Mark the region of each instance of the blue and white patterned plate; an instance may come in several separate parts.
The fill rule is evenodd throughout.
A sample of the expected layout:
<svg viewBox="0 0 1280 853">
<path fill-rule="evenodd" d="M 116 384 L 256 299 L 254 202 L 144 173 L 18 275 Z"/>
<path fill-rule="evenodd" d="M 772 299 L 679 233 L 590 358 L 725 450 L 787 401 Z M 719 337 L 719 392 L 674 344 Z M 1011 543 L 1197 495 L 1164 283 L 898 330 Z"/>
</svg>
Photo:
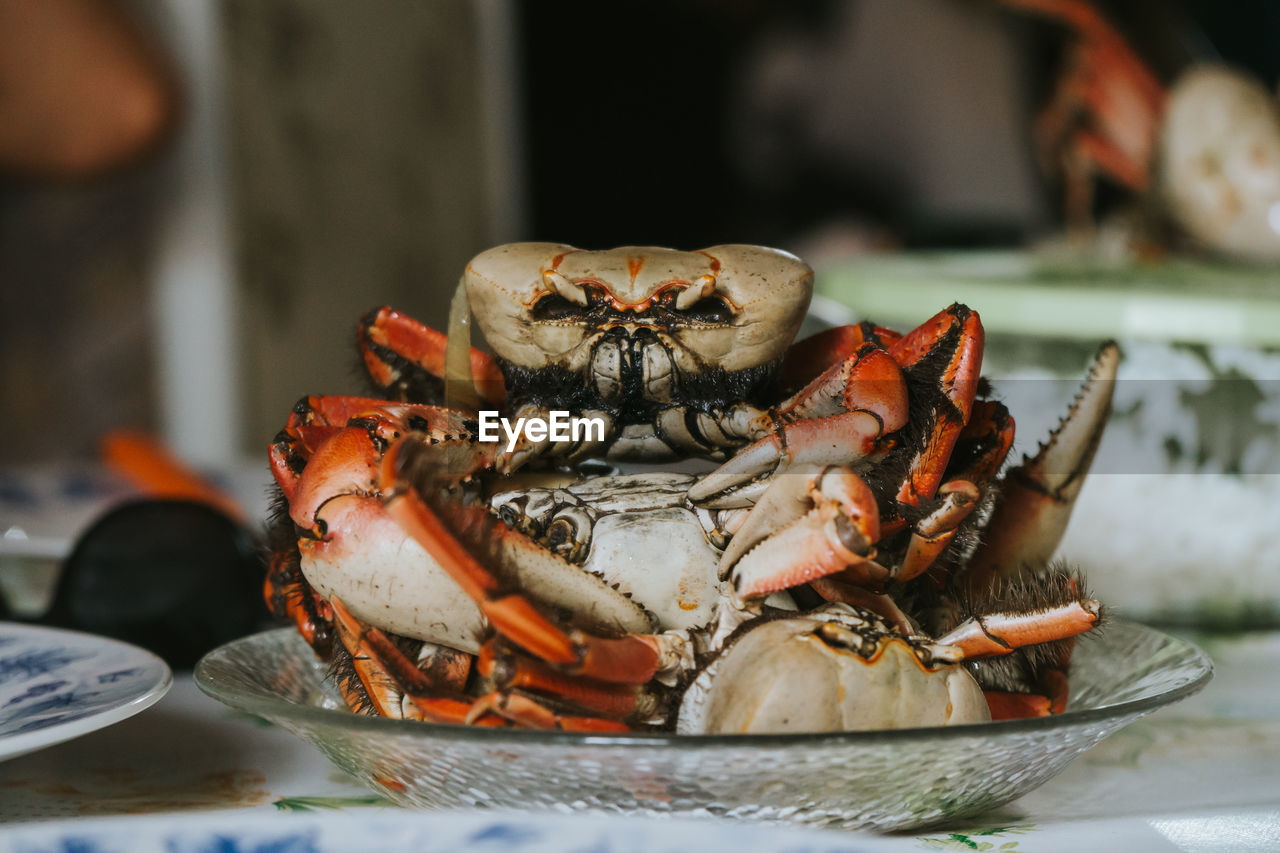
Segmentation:
<svg viewBox="0 0 1280 853">
<path fill-rule="evenodd" d="M 497 812 L 446 812 L 422 813 L 408 811 L 374 816 L 317 813 L 288 816 L 231 813 L 196 815 L 159 815 L 0 827 L 0 848 L 25 853 L 78 850 L 82 853 L 294 853 L 346 853 L 373 848 L 385 853 L 561 853 L 574 850 L 595 853 L 676 853 L 729 850 L 739 853 L 877 853 L 891 849 L 885 839 L 863 834 L 789 827 L 749 826 L 726 821 L 551 814 L 538 816 Z"/>
<path fill-rule="evenodd" d="M 164 661 L 149 652 L 119 641 L 83 633 L 0 622 L 0 761 L 83 735 L 132 716 L 158 701 L 172 685 L 172 674 Z"/>
</svg>

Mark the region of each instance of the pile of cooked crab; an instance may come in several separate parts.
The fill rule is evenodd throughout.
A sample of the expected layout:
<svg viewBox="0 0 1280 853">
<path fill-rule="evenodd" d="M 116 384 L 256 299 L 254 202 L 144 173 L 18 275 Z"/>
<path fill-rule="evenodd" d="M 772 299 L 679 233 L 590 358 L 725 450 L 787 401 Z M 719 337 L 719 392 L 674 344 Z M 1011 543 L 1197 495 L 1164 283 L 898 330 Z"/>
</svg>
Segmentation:
<svg viewBox="0 0 1280 853">
<path fill-rule="evenodd" d="M 522 243 L 485 250 L 466 267 L 447 336 L 387 307 L 371 312 L 358 323 L 358 345 L 377 397 L 310 396 L 297 403 L 269 452 L 281 493 L 265 593 L 273 612 L 290 620 L 331 669 L 338 692 L 355 712 L 435 722 L 605 732 L 658 730 L 694 733 L 833 731 L 959 724 L 1058 713 L 1067 706 L 1072 647 L 1102 616 L 1078 574 L 1051 561 L 1108 416 L 1119 352 L 1106 343 L 1059 426 L 1033 456 L 1006 470 L 1015 421 L 981 377 L 984 336 L 978 313 L 956 303 L 904 334 L 869 323 L 833 328 L 793 344 L 809 305 L 814 273 L 792 254 L 757 246 L 727 245 L 687 252 L 645 246 L 590 252 L 559 244 Z M 515 442 L 481 440 L 480 412 L 533 422 L 565 411 L 601 425 L 570 437 L 523 431 Z M 493 352 L 470 346 L 472 320 Z"/>
</svg>

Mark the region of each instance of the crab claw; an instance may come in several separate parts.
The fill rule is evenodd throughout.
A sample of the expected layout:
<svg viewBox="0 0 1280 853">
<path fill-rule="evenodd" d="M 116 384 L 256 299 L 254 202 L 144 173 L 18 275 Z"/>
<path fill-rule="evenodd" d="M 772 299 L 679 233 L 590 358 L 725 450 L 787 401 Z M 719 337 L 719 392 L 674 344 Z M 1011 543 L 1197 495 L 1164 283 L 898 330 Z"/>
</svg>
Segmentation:
<svg viewBox="0 0 1280 853">
<path fill-rule="evenodd" d="M 1005 475 L 982 542 L 972 560 L 965 581 L 970 589 L 985 589 L 998 579 L 1014 577 L 1026 567 L 1044 566 L 1055 552 L 1068 523 L 1075 502 L 1099 444 L 1110 410 L 1120 355 L 1118 346 L 1112 341 L 1103 345 L 1085 382 L 1062 421 L 1036 455 Z"/>
<path fill-rule="evenodd" d="M 913 579 L 928 569 L 956 536 L 960 525 L 975 509 L 981 496 L 977 486 L 967 480 L 954 480 L 943 485 L 939 490 L 942 501 L 936 509 L 917 523 L 908 545 L 908 550 L 898 571 L 895 581 L 904 582 Z"/>
<path fill-rule="evenodd" d="M 689 491 L 690 501 L 709 508 L 729 508 L 750 506 L 763 496 L 773 478 L 800 465 L 841 465 L 874 454 L 884 430 L 883 420 L 866 411 L 854 411 L 817 419 L 800 421 L 786 425 L 776 434 L 759 439 L 693 485 Z"/>
<path fill-rule="evenodd" d="M 882 437 L 903 428 L 908 418 L 907 392 L 901 368 L 888 352 L 871 343 L 864 343 L 853 354 L 834 364 L 761 421 L 764 435 L 696 483 L 689 493 L 690 500 L 713 509 L 750 506 L 765 493 L 771 477 L 801 464 L 844 465 L 878 452 Z"/>
<path fill-rule="evenodd" d="M 774 480 L 727 548 L 718 567 L 722 578 L 731 572 L 736 593 L 746 598 L 757 597 L 848 569 L 869 586 L 883 585 L 890 572 L 873 561 L 873 543 L 879 538 L 879 518 L 875 499 L 869 487 L 856 474 L 843 467 L 810 465 Z"/>
</svg>

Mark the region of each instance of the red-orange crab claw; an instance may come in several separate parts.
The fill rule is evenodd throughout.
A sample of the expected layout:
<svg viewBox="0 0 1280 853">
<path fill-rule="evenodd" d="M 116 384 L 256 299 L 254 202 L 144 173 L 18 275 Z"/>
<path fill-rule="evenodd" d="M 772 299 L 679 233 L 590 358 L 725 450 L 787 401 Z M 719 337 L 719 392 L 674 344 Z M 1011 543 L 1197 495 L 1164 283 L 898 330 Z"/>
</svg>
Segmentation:
<svg viewBox="0 0 1280 853">
<path fill-rule="evenodd" d="M 978 314 L 965 306 L 956 304 L 942 311 L 892 345 L 889 352 L 910 374 L 922 376 L 927 382 L 916 387 L 938 389 L 932 399 L 922 401 L 930 408 L 933 423 L 922 448 L 916 453 L 897 495 L 897 501 L 914 506 L 934 495 L 943 478 L 958 438 L 971 417 L 981 368 L 984 343 L 984 332 Z"/>
</svg>

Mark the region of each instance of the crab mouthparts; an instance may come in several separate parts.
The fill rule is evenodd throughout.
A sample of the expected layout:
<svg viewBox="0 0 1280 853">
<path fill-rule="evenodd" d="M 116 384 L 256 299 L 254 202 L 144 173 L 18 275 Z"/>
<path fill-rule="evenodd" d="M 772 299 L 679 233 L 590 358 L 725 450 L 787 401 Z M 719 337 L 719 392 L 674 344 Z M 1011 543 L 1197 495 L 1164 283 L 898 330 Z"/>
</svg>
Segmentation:
<svg viewBox="0 0 1280 853">
<path fill-rule="evenodd" d="M 638 399 L 663 403 L 671 402 L 676 398 L 677 382 L 676 370 L 668 347 L 653 330 L 642 328 L 629 330 L 617 326 L 604 332 L 593 347 L 587 377 L 602 400 L 616 402 L 627 399 Z"/>
</svg>

